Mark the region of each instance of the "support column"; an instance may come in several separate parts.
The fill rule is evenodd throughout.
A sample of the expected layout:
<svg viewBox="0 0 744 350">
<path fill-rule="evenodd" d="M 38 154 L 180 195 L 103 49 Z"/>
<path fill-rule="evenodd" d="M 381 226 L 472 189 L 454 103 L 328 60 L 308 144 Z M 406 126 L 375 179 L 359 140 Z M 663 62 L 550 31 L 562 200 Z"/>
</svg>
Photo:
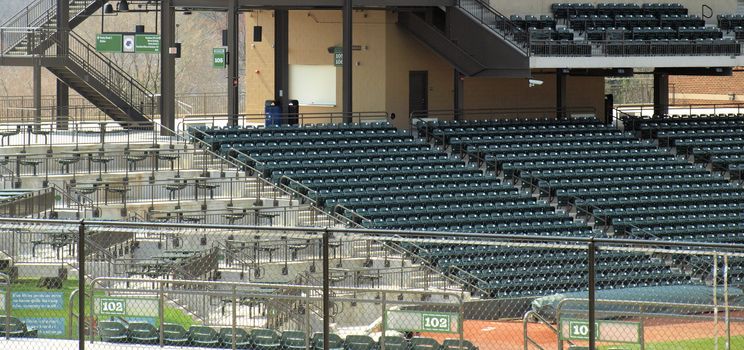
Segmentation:
<svg viewBox="0 0 744 350">
<path fill-rule="evenodd" d="M 59 45 L 57 45 L 57 56 L 66 56 L 69 46 L 69 1 L 57 1 L 57 29 Z M 64 130 L 68 129 L 69 113 L 69 87 L 62 81 L 58 79 L 56 83 L 56 109 L 55 113 L 57 129 Z"/>
<path fill-rule="evenodd" d="M 238 125 L 239 103 L 239 23 L 238 0 L 229 0 L 228 5 L 228 11 L 227 15 L 228 19 L 227 27 L 228 43 L 228 108 L 227 112 L 228 116 L 228 125 Z"/>
<path fill-rule="evenodd" d="M 62 130 L 68 130 L 69 112 L 69 87 L 62 81 L 58 79 L 56 82 L 56 125 L 57 129 Z"/>
<path fill-rule="evenodd" d="M 274 73 L 275 79 L 275 94 L 274 99 L 279 102 L 283 114 L 288 113 L 289 95 L 288 97 L 289 79 L 288 75 L 289 63 L 289 23 L 288 10 L 275 10 L 275 41 L 274 45 L 275 55 Z"/>
<path fill-rule="evenodd" d="M 669 106 L 669 77 L 668 73 L 654 72 L 654 115 L 664 115 L 668 114 Z"/>
<path fill-rule="evenodd" d="M 41 122 L 41 112 L 42 114 L 41 105 L 41 63 L 38 59 L 34 60 L 33 71 L 33 103 L 34 109 L 33 122 L 36 124 Z"/>
<path fill-rule="evenodd" d="M 353 75 L 352 71 L 353 67 L 353 37 L 352 32 L 353 18 L 353 9 L 352 0 L 344 0 L 343 13 L 343 103 L 344 123 L 352 123 L 353 103 L 353 83 L 352 79 Z"/>
<path fill-rule="evenodd" d="M 556 116 L 559 120 L 567 117 L 566 106 L 566 85 L 567 75 L 564 71 L 560 69 L 556 71 Z"/>
<path fill-rule="evenodd" d="M 175 10 L 172 4 L 172 0 L 162 0 L 161 7 L 161 47 L 160 51 L 161 67 L 161 89 L 160 104 L 161 124 L 169 129 L 174 130 L 176 113 L 175 108 L 175 54 L 170 54 L 170 48 L 175 48 Z M 163 129 L 160 134 L 167 134 Z"/>
<path fill-rule="evenodd" d="M 452 71 L 454 72 L 453 83 L 454 99 L 453 103 L 454 117 L 455 120 L 460 120 L 462 116 L 462 111 L 464 108 L 464 86 L 463 75 L 456 68 Z"/>
</svg>

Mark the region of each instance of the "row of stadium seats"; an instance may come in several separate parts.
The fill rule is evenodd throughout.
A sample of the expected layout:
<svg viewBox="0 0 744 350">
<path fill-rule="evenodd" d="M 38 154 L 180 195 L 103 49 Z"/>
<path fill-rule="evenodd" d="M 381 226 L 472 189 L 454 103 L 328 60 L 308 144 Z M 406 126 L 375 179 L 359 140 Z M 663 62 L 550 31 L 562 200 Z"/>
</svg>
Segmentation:
<svg viewBox="0 0 744 350">
<path fill-rule="evenodd" d="M 657 139 L 660 145 L 675 147 L 679 153 L 692 156 L 697 161 L 712 164 L 716 170 L 728 171 L 735 179 L 741 179 L 744 168 L 744 120 L 743 115 L 729 114 L 731 115 L 681 116 L 664 116 L 651 119 L 637 120 L 627 123 L 629 129 L 636 131 L 643 137 L 648 137 Z"/>
<path fill-rule="evenodd" d="M 665 232 L 663 236 L 694 235 L 692 228 L 704 228 L 708 225 L 731 224 L 744 222 L 740 212 L 733 210 L 723 213 L 695 210 L 680 211 L 673 206 L 664 206 L 637 216 L 609 215 L 603 209 L 610 209 L 617 213 L 662 204 L 671 197 L 680 203 L 713 206 L 730 203 L 741 198 L 743 190 L 720 175 L 710 173 L 702 164 L 691 164 L 685 159 L 674 155 L 669 149 L 657 147 L 655 140 L 638 140 L 630 133 L 607 134 L 587 128 L 568 133 L 563 141 L 558 141 L 560 134 L 553 134 L 540 122 L 541 129 L 528 130 L 529 136 L 500 135 L 501 129 L 492 125 L 488 131 L 479 126 L 441 127 L 430 132 L 443 140 L 448 140 L 454 150 L 467 154 L 473 159 L 485 161 L 489 169 L 503 171 L 505 176 L 515 176 L 524 182 L 535 186 L 562 205 L 574 205 L 602 220 L 606 227 L 613 226 L 615 231 L 647 237 L 655 237 L 648 229 L 685 224 L 686 230 Z M 708 144 L 741 144 L 740 129 L 730 127 L 729 118 L 721 128 L 700 130 L 674 130 L 670 142 L 663 142 L 662 146 L 678 146 L 681 141 L 686 148 L 691 140 Z M 654 134 L 660 139 L 666 134 L 660 131 Z M 609 140 L 607 135 L 616 135 L 617 139 Z M 646 200 L 642 205 L 633 198 Z M 548 138 L 551 142 L 533 141 Z M 564 122 L 555 122 L 556 127 Z M 589 121 L 588 126 L 597 125 Z"/>
<path fill-rule="evenodd" d="M 285 331 L 281 333 L 271 329 L 257 328 L 248 330 L 241 328 L 224 327 L 219 329 L 207 326 L 193 325 L 187 330 L 179 324 L 165 323 L 163 327 L 164 341 L 165 345 L 180 346 L 190 346 L 216 348 L 232 348 L 233 338 L 237 349 L 284 350 L 323 350 L 323 333 L 315 333 L 310 337 L 303 331 Z M 98 325 L 98 333 L 101 340 L 107 342 L 145 344 L 158 344 L 160 340 L 160 329 L 146 322 L 130 322 L 126 324 L 118 321 L 101 321 Z M 385 348 L 394 350 L 478 350 L 469 340 L 445 339 L 440 345 L 435 339 L 424 337 L 415 337 L 408 339 L 397 336 L 385 336 L 380 340 L 385 343 Z M 349 335 L 344 339 L 333 333 L 329 336 L 329 348 L 336 350 L 376 350 L 380 348 L 380 344 L 367 335 Z"/>
<path fill-rule="evenodd" d="M 595 5 L 590 3 L 555 3 L 551 5 L 551 10 L 556 18 L 565 19 L 572 15 L 605 15 L 613 17 L 620 15 L 651 15 L 657 17 L 665 15 L 688 15 L 688 10 L 683 5 L 674 3 L 645 3 L 640 5 L 633 3 L 600 3 Z"/>
<path fill-rule="evenodd" d="M 474 164 L 467 164 L 459 158 L 447 155 L 441 148 L 429 145 L 426 141 L 409 135 L 402 139 L 392 132 L 378 142 L 358 148 L 343 142 L 341 134 L 328 135 L 326 140 L 303 146 L 277 142 L 282 136 L 277 133 L 277 141 L 264 141 L 257 143 L 239 143 L 243 161 L 251 162 L 267 176 L 313 198 L 329 211 L 336 211 L 365 226 L 373 228 L 428 230 L 448 230 L 464 232 L 482 232 L 515 234 L 591 236 L 591 227 L 574 221 L 567 215 L 559 212 L 545 202 L 536 200 L 528 193 L 484 173 Z M 373 135 L 389 127 L 384 124 L 365 131 Z M 315 126 L 304 126 L 295 131 L 313 133 Z M 535 280 L 539 279 L 540 271 L 535 271 Z M 362 221 L 359 215 L 371 215 Z M 247 133 L 265 133 L 260 130 Z M 287 177 L 294 181 L 286 182 Z"/>
<path fill-rule="evenodd" d="M 724 34 L 714 28 L 698 27 L 680 27 L 676 28 L 668 27 L 631 27 L 627 28 L 617 27 L 591 26 L 593 27 L 586 27 L 586 39 L 591 41 L 632 40 L 668 40 L 673 39 L 686 40 L 709 39 L 722 39 Z"/>
<path fill-rule="evenodd" d="M 591 28 L 602 27 L 611 27 L 617 30 L 651 27 L 671 28 L 675 30 L 685 28 L 697 28 L 710 30 L 722 34 L 719 28 L 711 27 L 706 27 L 705 21 L 697 16 L 666 16 L 659 18 L 650 15 L 632 16 L 618 16 L 614 18 L 607 16 L 570 16 L 569 21 L 568 28 L 578 31 L 586 31 Z"/>
</svg>

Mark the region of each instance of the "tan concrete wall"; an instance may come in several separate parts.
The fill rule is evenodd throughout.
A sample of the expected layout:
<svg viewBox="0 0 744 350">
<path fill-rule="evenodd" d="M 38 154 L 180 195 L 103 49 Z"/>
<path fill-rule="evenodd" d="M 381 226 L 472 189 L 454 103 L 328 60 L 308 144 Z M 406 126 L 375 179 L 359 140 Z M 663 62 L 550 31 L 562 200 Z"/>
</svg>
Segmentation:
<svg viewBox="0 0 744 350">
<path fill-rule="evenodd" d="M 363 48 L 354 52 L 354 111 L 384 111 L 396 115 L 395 125 L 405 129 L 409 124 L 409 71 L 428 71 L 429 89 L 428 101 L 430 110 L 448 110 L 453 108 L 453 68 L 443 59 L 396 24 L 397 14 L 393 12 L 377 11 L 356 11 L 354 21 L 354 44 Z M 539 75 L 535 76 L 545 81 L 542 87 L 528 88 L 527 79 L 465 78 L 465 108 L 515 108 L 536 107 L 555 108 L 555 85 L 553 74 Z M 273 78 L 274 48 L 273 18 L 271 12 L 262 11 L 249 14 L 246 19 L 248 34 L 246 71 L 247 111 L 251 113 L 262 113 L 265 99 L 273 99 L 274 82 Z M 332 55 L 328 53 L 328 47 L 340 46 L 342 41 L 341 26 L 341 15 L 339 11 L 315 11 L 299 10 L 290 12 L 290 64 L 333 64 Z M 567 101 L 569 106 L 594 107 L 598 111 L 603 110 L 604 82 L 602 78 L 587 78 L 569 77 Z M 301 107 L 302 112 L 338 112 L 342 110 L 342 69 L 337 67 L 337 107 Z M 252 28 L 257 22 L 265 28 L 263 42 L 252 44 Z"/>
<path fill-rule="evenodd" d="M 496 108 L 501 109 L 526 108 L 542 108 L 551 109 L 556 107 L 556 83 L 554 73 L 544 73 L 536 72 L 533 78 L 544 81 L 542 86 L 529 87 L 527 79 L 499 78 L 465 78 L 465 105 L 467 109 L 479 109 Z M 582 77 L 568 76 L 566 84 L 567 90 L 566 103 L 568 108 L 593 108 L 597 115 L 601 115 L 604 107 L 604 77 Z"/>
<path fill-rule="evenodd" d="M 409 121 L 409 71 L 428 71 L 428 81 L 429 87 L 428 102 L 430 110 L 452 109 L 454 100 L 453 81 L 454 72 L 452 67 L 443 59 L 403 29 L 396 25 L 397 15 L 391 12 L 388 16 L 388 47 L 386 59 L 388 61 L 386 74 L 388 78 L 386 86 L 387 103 L 386 108 L 389 113 L 395 113 L 396 117 L 395 124 L 399 127 L 408 127 Z"/>
<path fill-rule="evenodd" d="M 530 14 L 534 15 L 547 14 L 551 14 L 550 7 L 553 3 L 566 2 L 570 1 L 548 0 L 532 0 L 524 1 L 502 0 L 490 0 L 491 6 L 498 11 L 506 15 L 516 14 L 523 15 Z M 713 17 L 707 21 L 710 23 L 715 23 L 717 14 L 732 14 L 736 12 L 736 0 L 711 0 L 703 2 L 713 9 Z M 701 15 L 701 9 L 702 2 L 694 0 L 675 0 L 669 2 L 679 3 L 688 8 L 690 14 Z M 579 2 L 583 3 L 608 3 L 613 1 L 601 0 L 588 0 Z M 628 2 L 641 4 L 655 2 L 650 0 L 648 1 L 630 1 Z"/>
</svg>

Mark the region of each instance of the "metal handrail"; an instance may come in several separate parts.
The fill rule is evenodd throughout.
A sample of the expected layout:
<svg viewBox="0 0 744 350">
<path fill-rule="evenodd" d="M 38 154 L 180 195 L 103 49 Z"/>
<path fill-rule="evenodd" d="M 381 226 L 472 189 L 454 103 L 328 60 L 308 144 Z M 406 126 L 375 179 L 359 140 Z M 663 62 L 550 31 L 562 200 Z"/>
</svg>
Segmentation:
<svg viewBox="0 0 744 350">
<path fill-rule="evenodd" d="M 519 35 L 527 37 L 527 32 L 518 26 L 507 17 L 492 7 L 487 1 L 477 0 L 457 0 L 458 7 L 464 10 L 483 24 L 491 29 L 505 40 L 511 43 L 524 54 L 529 57 L 531 52 L 529 40 L 520 40 Z M 484 10 L 489 12 L 497 22 L 495 23 L 488 23 L 485 18 Z M 478 5 L 481 9 L 480 14 L 467 6 L 466 2 L 471 2 Z M 498 28 L 500 23 L 504 28 Z"/>
</svg>

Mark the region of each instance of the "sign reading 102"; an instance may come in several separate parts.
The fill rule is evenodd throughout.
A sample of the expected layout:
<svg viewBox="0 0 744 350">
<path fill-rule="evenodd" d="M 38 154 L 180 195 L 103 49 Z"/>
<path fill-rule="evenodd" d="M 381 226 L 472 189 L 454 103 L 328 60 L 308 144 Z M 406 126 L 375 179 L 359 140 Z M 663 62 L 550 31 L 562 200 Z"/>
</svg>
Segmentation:
<svg viewBox="0 0 744 350">
<path fill-rule="evenodd" d="M 451 320 L 449 314 L 429 313 L 422 313 L 422 327 L 424 331 L 443 331 L 447 332 L 450 331 L 451 323 L 450 325 Z"/>
<path fill-rule="evenodd" d="M 126 315 L 126 300 L 120 299 L 109 299 L 101 298 L 100 301 L 100 313 L 104 314 L 113 315 Z"/>
</svg>

